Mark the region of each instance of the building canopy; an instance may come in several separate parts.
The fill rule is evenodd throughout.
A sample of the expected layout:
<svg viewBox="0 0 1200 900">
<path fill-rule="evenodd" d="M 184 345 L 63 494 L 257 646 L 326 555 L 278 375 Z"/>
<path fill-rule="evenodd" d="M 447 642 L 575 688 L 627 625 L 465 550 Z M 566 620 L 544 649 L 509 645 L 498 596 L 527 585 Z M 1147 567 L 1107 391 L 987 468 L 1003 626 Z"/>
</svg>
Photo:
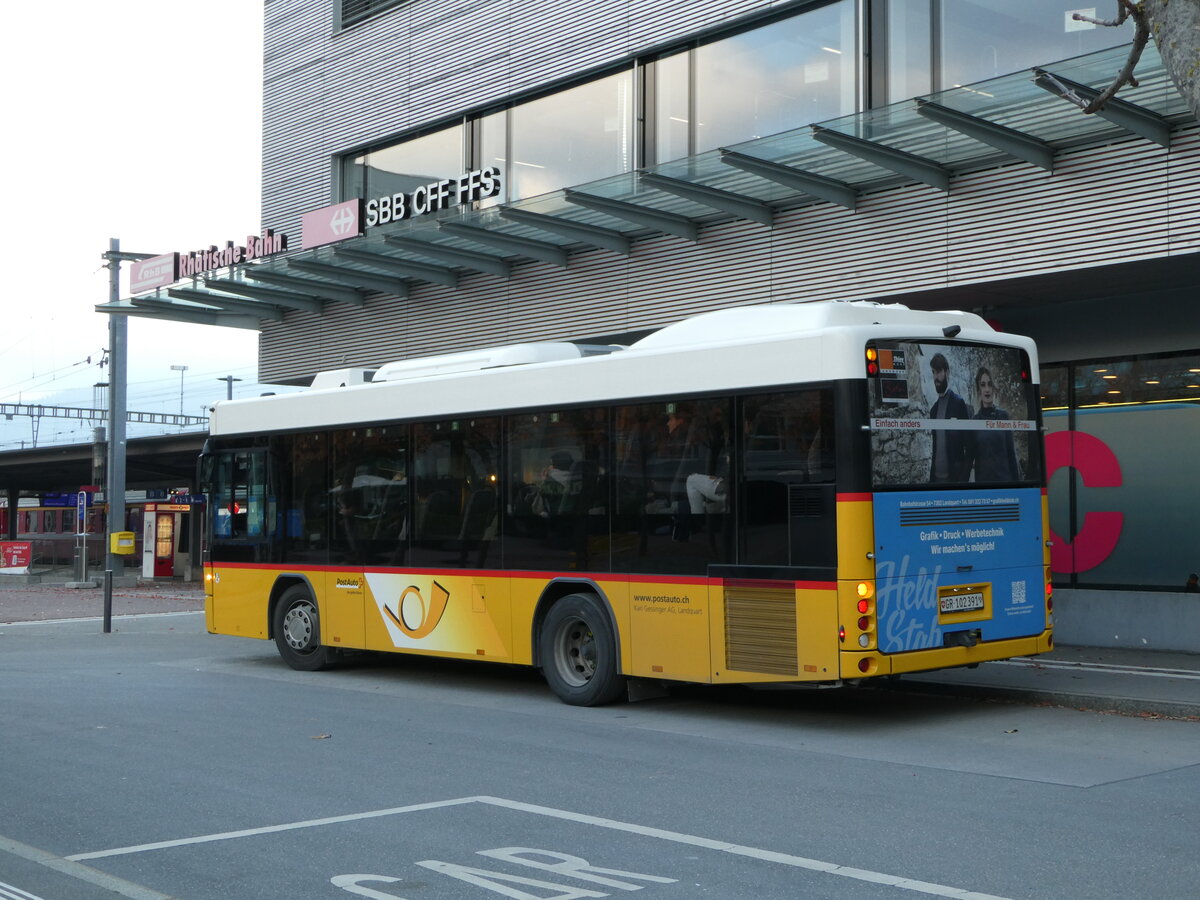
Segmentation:
<svg viewBox="0 0 1200 900">
<path fill-rule="evenodd" d="M 1137 87 L 1129 86 L 1095 115 L 1084 115 L 1063 96 L 1069 92 L 1088 100 L 1105 87 L 1124 63 L 1129 48 L 1118 47 L 776 134 L 507 204 L 477 208 L 469 204 L 377 225 L 362 234 L 313 248 L 274 253 L 260 245 L 252 260 L 212 268 L 183 280 L 96 307 L 99 312 L 256 329 L 294 309 L 323 315 L 332 300 L 362 306 L 369 291 L 406 297 L 411 283 L 428 282 L 454 287 L 463 272 L 509 278 L 514 265 L 530 259 L 566 268 L 572 254 L 597 248 L 628 255 L 633 241 L 665 233 L 696 242 L 701 226 L 740 218 L 770 228 L 778 211 L 824 202 L 854 210 L 863 194 L 910 185 L 952 192 L 955 175 L 1012 163 L 1038 167 L 1053 173 L 1056 156 L 1065 149 L 1108 141 L 1135 140 L 1170 148 L 1173 129 L 1194 119 L 1151 44 L 1140 59 Z"/>
</svg>

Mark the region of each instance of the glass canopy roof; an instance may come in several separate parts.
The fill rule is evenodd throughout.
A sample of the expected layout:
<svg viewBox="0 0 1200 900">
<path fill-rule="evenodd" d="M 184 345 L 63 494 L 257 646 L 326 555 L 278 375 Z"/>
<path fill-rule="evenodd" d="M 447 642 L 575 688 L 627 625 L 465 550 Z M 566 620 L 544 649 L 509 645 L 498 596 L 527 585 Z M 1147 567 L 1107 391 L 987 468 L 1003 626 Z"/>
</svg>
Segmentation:
<svg viewBox="0 0 1200 900">
<path fill-rule="evenodd" d="M 954 175 L 1008 163 L 1026 163 L 1052 171 L 1056 154 L 1067 147 L 1116 139 L 1145 140 L 1169 147 L 1173 126 L 1194 120 L 1152 44 L 1146 47 L 1137 71 L 1139 86 L 1128 86 L 1100 112 L 1086 116 L 1061 95 L 1070 90 L 1087 100 L 1108 85 L 1127 57 L 1126 45 L 769 136 L 500 206 L 454 208 L 377 227 L 339 243 L 243 263 L 97 307 L 98 311 L 251 328 L 282 319 L 288 309 L 322 313 L 329 300 L 362 305 L 369 291 L 406 296 L 411 283 L 427 282 L 454 287 L 463 272 L 509 278 L 513 264 L 531 259 L 565 267 L 571 254 L 597 248 L 628 255 L 632 241 L 667 234 L 695 242 L 701 225 L 740 218 L 770 227 L 778 210 L 831 202 L 853 210 L 861 194 L 918 182 L 938 191 L 952 191 Z"/>
</svg>

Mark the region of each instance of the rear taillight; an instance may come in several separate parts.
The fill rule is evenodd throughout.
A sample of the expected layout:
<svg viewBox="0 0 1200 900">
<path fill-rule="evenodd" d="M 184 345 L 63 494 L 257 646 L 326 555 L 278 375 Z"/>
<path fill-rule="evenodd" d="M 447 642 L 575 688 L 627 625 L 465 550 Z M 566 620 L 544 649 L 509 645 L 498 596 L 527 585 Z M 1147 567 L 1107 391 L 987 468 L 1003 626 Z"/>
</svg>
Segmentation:
<svg viewBox="0 0 1200 900">
<path fill-rule="evenodd" d="M 860 615 L 856 623 L 859 631 L 858 644 L 860 648 L 866 649 L 871 646 L 876 628 L 874 595 L 875 591 L 874 582 L 863 581 L 856 584 L 856 591 L 858 598 L 856 608 Z"/>
</svg>

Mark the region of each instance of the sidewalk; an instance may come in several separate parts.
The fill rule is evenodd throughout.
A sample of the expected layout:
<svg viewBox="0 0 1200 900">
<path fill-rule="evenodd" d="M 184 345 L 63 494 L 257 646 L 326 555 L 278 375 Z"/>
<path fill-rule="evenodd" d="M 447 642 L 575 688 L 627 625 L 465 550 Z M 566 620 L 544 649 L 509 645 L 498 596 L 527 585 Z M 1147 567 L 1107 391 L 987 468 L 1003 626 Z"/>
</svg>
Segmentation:
<svg viewBox="0 0 1200 900">
<path fill-rule="evenodd" d="M 1061 646 L 1044 655 L 981 664 L 977 669 L 960 668 L 908 675 L 887 684 L 889 689 L 1053 705 L 1133 715 L 1200 719 L 1200 656 L 1194 654 L 1126 649 Z"/>
<path fill-rule="evenodd" d="M 0 625 L 18 622 L 95 617 L 104 616 L 104 591 L 102 587 L 76 588 L 46 583 L 23 585 L 0 585 Z M 112 594 L 112 616 L 166 612 L 199 611 L 204 609 L 203 586 L 198 582 L 163 582 L 113 586 Z"/>
<path fill-rule="evenodd" d="M 1027 703 L 1038 703 L 1136 715 L 1200 719 L 1200 655 L 1159 651 L 1059 646 L 1051 653 L 1036 657 L 984 663 L 975 669 L 959 668 L 904 676 L 900 679 L 874 682 L 871 687 Z M 38 584 L 23 586 L 0 585 L 0 625 L 16 622 L 95 617 L 103 616 L 104 592 L 102 588 L 69 588 L 59 584 Z M 202 584 L 165 581 L 113 587 L 113 616 L 203 610 Z"/>
</svg>

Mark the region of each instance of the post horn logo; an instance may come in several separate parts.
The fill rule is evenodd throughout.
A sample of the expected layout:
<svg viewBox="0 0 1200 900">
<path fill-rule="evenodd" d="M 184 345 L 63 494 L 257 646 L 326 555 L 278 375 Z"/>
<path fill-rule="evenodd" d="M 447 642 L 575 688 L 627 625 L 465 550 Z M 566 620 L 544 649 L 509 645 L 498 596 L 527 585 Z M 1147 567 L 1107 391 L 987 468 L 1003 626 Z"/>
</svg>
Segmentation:
<svg viewBox="0 0 1200 900">
<path fill-rule="evenodd" d="M 390 604 L 384 604 L 384 610 L 390 619 L 411 639 L 421 639 L 429 635 L 438 625 L 447 605 L 450 593 L 442 586 L 434 580 L 431 590 L 431 600 L 427 602 L 416 585 L 410 585 L 404 590 L 395 604 L 395 611 Z"/>
</svg>

